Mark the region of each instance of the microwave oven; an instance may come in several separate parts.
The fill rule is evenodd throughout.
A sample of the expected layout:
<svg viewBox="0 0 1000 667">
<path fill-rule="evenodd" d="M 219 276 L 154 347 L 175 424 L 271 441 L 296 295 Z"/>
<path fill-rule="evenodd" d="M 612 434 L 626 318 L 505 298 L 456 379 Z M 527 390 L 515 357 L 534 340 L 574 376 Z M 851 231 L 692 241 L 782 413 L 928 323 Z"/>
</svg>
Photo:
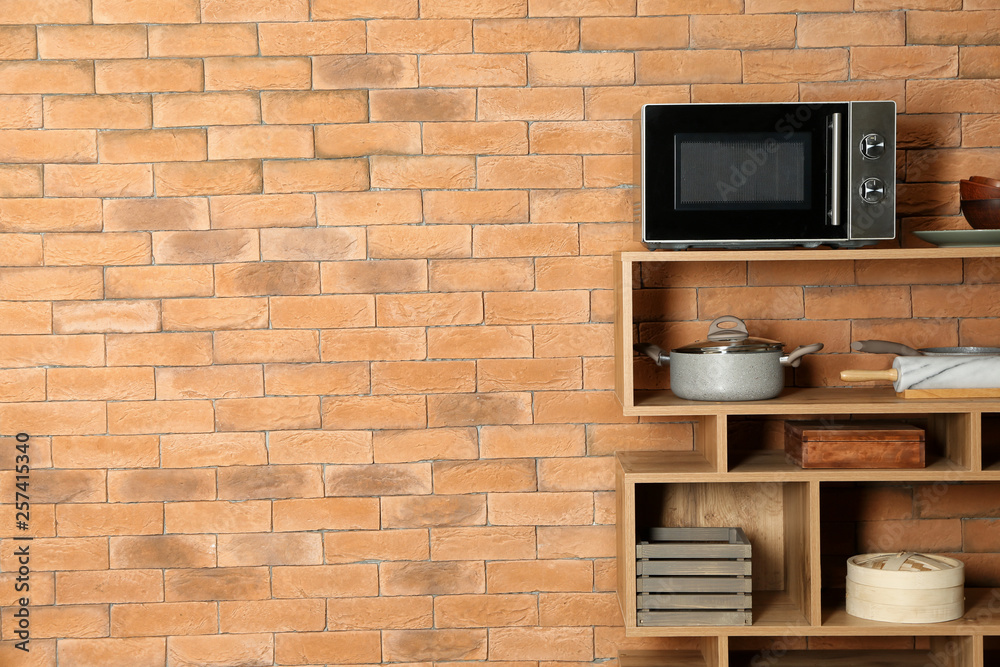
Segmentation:
<svg viewBox="0 0 1000 667">
<path fill-rule="evenodd" d="M 895 237 L 896 109 L 892 100 L 804 103 L 693 103 L 644 105 L 636 116 L 635 214 L 643 243 L 650 248 L 682 249 L 692 247 L 741 248 L 793 246 L 860 247 Z"/>
</svg>

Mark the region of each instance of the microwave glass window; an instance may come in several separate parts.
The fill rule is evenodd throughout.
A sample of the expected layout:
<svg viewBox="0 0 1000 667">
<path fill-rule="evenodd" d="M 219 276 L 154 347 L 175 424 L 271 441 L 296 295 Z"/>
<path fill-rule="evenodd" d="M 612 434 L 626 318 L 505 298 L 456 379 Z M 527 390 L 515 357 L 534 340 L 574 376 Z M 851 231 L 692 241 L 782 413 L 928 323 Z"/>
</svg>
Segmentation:
<svg viewBox="0 0 1000 667">
<path fill-rule="evenodd" d="M 812 206 L 810 189 L 811 177 L 811 134 L 803 132 L 782 133 L 770 132 L 746 133 L 675 133 L 676 179 L 675 210 L 785 210 L 808 209 Z"/>
</svg>

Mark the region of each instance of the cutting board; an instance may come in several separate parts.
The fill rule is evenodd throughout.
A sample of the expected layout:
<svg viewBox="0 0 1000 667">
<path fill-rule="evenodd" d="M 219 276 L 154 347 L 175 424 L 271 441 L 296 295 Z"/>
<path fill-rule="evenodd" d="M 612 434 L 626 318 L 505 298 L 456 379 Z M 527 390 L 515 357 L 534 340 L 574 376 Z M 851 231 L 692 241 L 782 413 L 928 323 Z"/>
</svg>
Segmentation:
<svg viewBox="0 0 1000 667">
<path fill-rule="evenodd" d="M 909 399 L 963 398 L 1000 398 L 1000 388 L 944 388 L 940 389 L 907 389 L 896 393 L 898 397 Z"/>
<path fill-rule="evenodd" d="M 785 443 L 786 459 L 803 468 L 871 468 L 884 469 L 907 468 L 923 468 L 925 464 L 925 434 L 922 428 L 899 422 L 867 421 L 833 423 L 815 420 L 805 421 L 786 421 L 785 426 Z"/>
</svg>

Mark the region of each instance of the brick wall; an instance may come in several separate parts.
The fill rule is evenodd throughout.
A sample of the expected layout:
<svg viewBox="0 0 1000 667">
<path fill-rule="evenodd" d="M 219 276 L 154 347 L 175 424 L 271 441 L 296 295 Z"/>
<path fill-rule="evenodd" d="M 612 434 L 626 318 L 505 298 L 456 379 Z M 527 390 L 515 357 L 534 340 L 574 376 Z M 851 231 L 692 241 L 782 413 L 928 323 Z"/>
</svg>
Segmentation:
<svg viewBox="0 0 1000 667">
<path fill-rule="evenodd" d="M 614 594 L 612 453 L 618 448 L 690 448 L 691 424 L 624 419 L 612 393 L 612 251 L 631 247 L 631 117 L 642 102 L 889 98 L 900 106 L 899 203 L 904 229 L 960 227 L 957 180 L 976 173 L 1000 176 L 1000 5 L 990 0 L 913 0 L 900 6 L 877 0 L 71 0 L 3 2 L 0 59 L 0 431 L 31 433 L 31 654 L 13 649 L 16 560 L 10 538 L 0 546 L 1 664 L 68 667 L 235 664 L 292 665 L 490 661 L 501 667 L 573 667 L 614 658 L 619 649 L 685 645 L 683 640 L 625 640 Z M 2 438 L 2 501 L 12 501 L 14 440 Z M 840 337 L 860 314 L 849 309 L 828 318 Z M 18 533 L 8 504 L 0 536 Z M 950 293 L 928 291 L 931 315 Z M 768 318 L 811 318 L 807 309 Z"/>
</svg>

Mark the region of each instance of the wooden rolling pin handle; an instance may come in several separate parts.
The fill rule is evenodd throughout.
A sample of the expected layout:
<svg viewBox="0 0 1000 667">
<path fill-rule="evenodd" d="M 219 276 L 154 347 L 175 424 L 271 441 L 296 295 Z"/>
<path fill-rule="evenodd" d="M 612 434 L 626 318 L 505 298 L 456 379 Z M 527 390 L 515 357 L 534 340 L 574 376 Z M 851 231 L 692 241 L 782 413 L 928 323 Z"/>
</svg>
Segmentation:
<svg viewBox="0 0 1000 667">
<path fill-rule="evenodd" d="M 885 380 L 895 382 L 898 378 L 898 371 L 894 368 L 883 370 L 845 370 L 841 371 L 840 376 L 841 380 L 848 382 L 860 382 L 881 380 Z"/>
</svg>

